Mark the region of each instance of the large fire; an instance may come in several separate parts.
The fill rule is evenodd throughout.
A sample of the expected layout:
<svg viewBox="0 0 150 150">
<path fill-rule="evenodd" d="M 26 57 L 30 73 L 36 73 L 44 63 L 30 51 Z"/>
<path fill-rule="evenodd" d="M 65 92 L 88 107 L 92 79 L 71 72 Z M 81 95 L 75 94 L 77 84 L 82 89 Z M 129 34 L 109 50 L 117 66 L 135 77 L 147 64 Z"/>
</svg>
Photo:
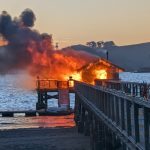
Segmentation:
<svg viewBox="0 0 150 150">
<path fill-rule="evenodd" d="M 102 63 L 102 65 L 95 63 L 90 63 L 93 62 L 98 62 L 99 59 L 95 57 L 90 55 L 87 53 L 82 51 L 78 52 L 69 48 L 68 48 L 64 50 L 54 50 L 53 46 L 52 45 L 52 40 L 49 36 L 48 38 L 44 39 L 41 44 L 43 49 L 42 52 L 36 51 L 37 47 L 36 43 L 32 42 L 29 44 L 28 51 L 31 53 L 32 57 L 32 63 L 28 68 L 29 71 L 32 75 L 37 76 L 37 74 L 41 78 L 49 79 L 53 79 L 65 81 L 69 79 L 70 75 L 71 76 L 73 80 L 83 81 L 89 83 L 93 84 L 95 79 L 107 79 L 107 71 L 104 67 Z"/>
<path fill-rule="evenodd" d="M 79 69 L 87 65 L 94 61 L 98 60 L 97 58 L 90 55 L 84 52 L 78 52 L 71 49 L 61 50 L 58 51 L 52 50 L 52 47 L 48 46 L 48 44 L 45 45 L 47 45 L 46 50 L 45 49 L 43 53 L 38 52 L 33 48 L 36 48 L 36 46 L 32 45 L 30 45 L 29 50 L 33 57 L 32 65 L 31 65 L 28 67 L 29 71 L 31 74 L 40 76 L 42 78 L 52 79 L 61 80 L 68 80 L 70 76 L 75 80 L 82 81 L 89 83 L 94 83 L 94 80 L 97 79 L 107 79 L 107 72 L 105 69 L 99 68 L 100 66 L 100 64 L 97 68 L 97 65 L 93 64 L 86 68 L 86 72 L 84 69 Z M 89 78 L 90 78 L 90 80 L 86 80 Z M 50 49 L 48 48 L 47 47 L 50 47 Z"/>
<path fill-rule="evenodd" d="M 31 65 L 29 65 L 28 69 L 30 73 L 34 76 L 40 76 L 40 78 L 50 79 L 63 80 L 68 80 L 71 75 L 74 80 L 83 81 L 82 72 L 83 71 L 78 71 L 79 69 L 93 61 L 97 60 L 97 58 L 88 54 L 88 53 L 80 51 L 81 52 L 78 52 L 69 48 L 68 48 L 64 50 L 57 50 L 57 51 L 53 49 L 52 44 L 51 38 L 44 39 L 41 44 L 43 49 L 42 52 L 37 51 L 37 47 L 36 43 L 32 42 L 29 44 L 28 49 L 32 56 L 32 61 Z"/>
<path fill-rule="evenodd" d="M 4 10 L 0 15 L 0 34 L 1 38 L 0 45 L 9 45 L 4 47 L 0 53 L 0 73 L 6 73 L 12 70 L 21 69 L 25 69 L 34 77 L 38 76 L 45 79 L 64 80 L 68 80 L 71 75 L 73 80 L 83 81 L 87 83 L 94 83 L 94 79 L 108 79 L 108 73 L 110 72 L 109 68 L 113 69 L 113 65 L 106 61 L 103 61 L 94 56 L 82 51 L 78 51 L 68 48 L 61 50 L 55 50 L 53 46 L 52 36 L 46 33 L 40 33 L 32 28 L 36 19 L 33 10 L 27 9 L 22 12 L 20 16 L 14 19 Z"/>
</svg>

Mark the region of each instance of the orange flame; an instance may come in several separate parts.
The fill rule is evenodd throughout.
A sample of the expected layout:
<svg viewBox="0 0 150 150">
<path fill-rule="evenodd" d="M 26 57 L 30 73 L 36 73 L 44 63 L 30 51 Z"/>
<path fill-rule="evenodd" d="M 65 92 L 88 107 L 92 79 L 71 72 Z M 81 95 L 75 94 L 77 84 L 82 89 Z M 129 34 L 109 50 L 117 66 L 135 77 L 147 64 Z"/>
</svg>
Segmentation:
<svg viewBox="0 0 150 150">
<path fill-rule="evenodd" d="M 57 51 L 53 49 L 52 43 L 49 39 L 45 39 L 40 45 L 42 45 L 43 49 L 41 52 L 37 50 L 38 47 L 35 42 L 31 41 L 30 46 L 29 44 L 28 51 L 31 53 L 32 57 L 32 63 L 28 68 L 29 72 L 34 76 L 38 76 L 41 78 L 59 80 L 64 81 L 69 80 L 70 75 L 71 76 L 73 80 L 83 81 L 84 82 L 93 84 L 95 79 L 106 79 L 108 78 L 108 68 L 110 68 L 110 64 L 106 64 L 106 62 L 102 62 L 97 58 L 85 52 L 81 51 L 76 51 L 70 48 L 67 48 L 63 50 L 57 50 Z"/>
<path fill-rule="evenodd" d="M 101 70 L 95 70 L 96 78 L 97 79 L 107 79 L 107 71 L 103 69 Z"/>
<path fill-rule="evenodd" d="M 0 46 L 4 46 L 8 45 L 8 42 L 6 40 L 0 39 Z"/>
<path fill-rule="evenodd" d="M 32 56 L 32 63 L 28 68 L 29 72 L 34 76 L 40 76 L 40 78 L 62 80 L 68 80 L 70 75 L 71 76 L 72 76 L 74 80 L 77 80 L 81 81 L 82 79 L 82 74 L 77 72 L 77 70 L 89 63 L 96 60 L 97 58 L 87 53 L 82 51 L 78 52 L 69 48 L 68 48 L 64 50 L 54 50 L 49 40 L 48 41 L 44 40 L 43 44 L 42 42 L 41 44 L 43 48 L 42 52 L 40 52 L 36 49 L 38 48 L 35 42 L 31 41 L 29 46 L 28 49 Z M 45 43 L 47 42 L 48 44 Z"/>
<path fill-rule="evenodd" d="M 82 77 L 81 72 L 77 73 L 79 72 L 75 72 L 70 74 L 69 74 L 65 76 L 64 77 L 65 81 L 66 80 L 70 79 L 67 77 L 72 77 L 73 80 L 82 81 Z"/>
</svg>

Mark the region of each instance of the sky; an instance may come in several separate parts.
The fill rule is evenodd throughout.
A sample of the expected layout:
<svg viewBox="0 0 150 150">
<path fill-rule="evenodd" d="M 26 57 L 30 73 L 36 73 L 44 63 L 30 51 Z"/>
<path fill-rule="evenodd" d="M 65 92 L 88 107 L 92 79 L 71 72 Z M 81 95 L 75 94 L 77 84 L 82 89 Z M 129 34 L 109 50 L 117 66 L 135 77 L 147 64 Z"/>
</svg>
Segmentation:
<svg viewBox="0 0 150 150">
<path fill-rule="evenodd" d="M 14 17 L 19 15 L 24 9 L 29 8 L 33 10 L 36 16 L 36 20 L 34 28 L 41 32 L 45 32 L 53 35 L 54 43 L 58 42 L 61 47 L 69 46 L 75 44 L 85 44 L 89 41 L 100 41 L 102 40 L 107 41 L 112 40 L 118 45 L 127 45 L 139 43 L 150 42 L 150 0 L 0 0 L 0 9 L 1 11 L 5 10 Z"/>
</svg>

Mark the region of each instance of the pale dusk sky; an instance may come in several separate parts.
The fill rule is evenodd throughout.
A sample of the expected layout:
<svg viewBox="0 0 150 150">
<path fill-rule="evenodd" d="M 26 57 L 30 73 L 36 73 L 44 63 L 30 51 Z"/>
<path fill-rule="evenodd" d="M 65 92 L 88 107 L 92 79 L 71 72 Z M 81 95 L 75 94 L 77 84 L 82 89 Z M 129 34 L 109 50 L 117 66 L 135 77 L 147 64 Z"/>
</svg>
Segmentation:
<svg viewBox="0 0 150 150">
<path fill-rule="evenodd" d="M 74 44 L 84 44 L 89 41 L 93 40 L 98 41 L 102 40 L 106 41 L 108 40 L 112 40 L 118 45 L 125 45 L 139 43 L 150 42 L 150 0 L 0 0 L 0 9 L 1 11 L 5 10 L 14 17 L 19 15 L 24 9 L 29 8 L 33 10 L 37 18 L 35 24 L 34 28 L 41 32 L 46 32 L 53 35 L 54 42 L 59 42 L 60 47 L 68 46 Z"/>
</svg>

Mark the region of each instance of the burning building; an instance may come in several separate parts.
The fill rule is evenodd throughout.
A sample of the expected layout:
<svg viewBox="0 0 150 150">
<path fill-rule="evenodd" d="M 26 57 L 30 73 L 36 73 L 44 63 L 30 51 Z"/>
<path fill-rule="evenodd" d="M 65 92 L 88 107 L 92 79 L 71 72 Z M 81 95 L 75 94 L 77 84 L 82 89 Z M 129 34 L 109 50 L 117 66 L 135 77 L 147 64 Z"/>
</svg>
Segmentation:
<svg viewBox="0 0 150 150">
<path fill-rule="evenodd" d="M 76 77 L 81 81 L 88 83 L 89 83 L 93 84 L 95 79 L 113 79 L 118 80 L 119 78 L 119 72 L 123 72 L 124 70 L 125 69 L 121 68 L 120 67 L 113 64 L 107 60 L 102 58 L 99 58 L 99 59 L 84 66 L 77 71 L 76 76 L 74 74 L 73 78 L 75 77 L 76 80 Z"/>
</svg>

